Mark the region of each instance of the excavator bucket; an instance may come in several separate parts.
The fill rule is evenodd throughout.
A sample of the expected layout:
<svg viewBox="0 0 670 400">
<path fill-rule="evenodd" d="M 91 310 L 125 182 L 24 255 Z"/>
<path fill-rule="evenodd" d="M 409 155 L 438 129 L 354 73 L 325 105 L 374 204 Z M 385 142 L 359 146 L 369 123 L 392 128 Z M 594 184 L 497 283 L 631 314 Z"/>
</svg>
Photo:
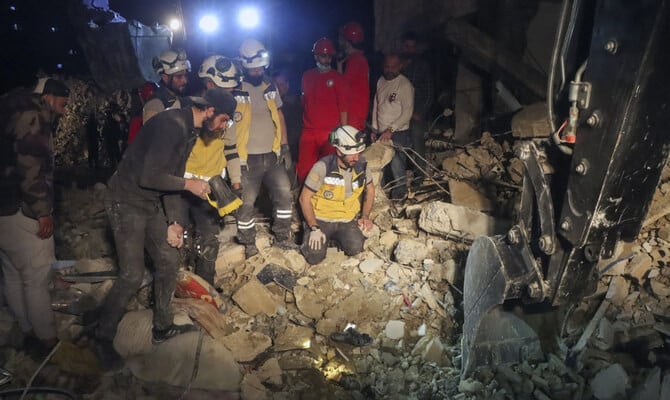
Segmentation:
<svg viewBox="0 0 670 400">
<path fill-rule="evenodd" d="M 518 315 L 508 309 L 504 303 L 511 298 L 518 298 L 523 279 L 526 275 L 520 253 L 505 242 L 503 236 L 494 237 L 478 237 L 473 243 L 467 258 L 464 281 L 464 325 L 462 341 L 462 378 L 468 377 L 479 367 L 487 365 L 510 364 L 518 363 L 524 360 L 538 360 L 542 358 L 541 344 L 537 333 Z"/>
</svg>

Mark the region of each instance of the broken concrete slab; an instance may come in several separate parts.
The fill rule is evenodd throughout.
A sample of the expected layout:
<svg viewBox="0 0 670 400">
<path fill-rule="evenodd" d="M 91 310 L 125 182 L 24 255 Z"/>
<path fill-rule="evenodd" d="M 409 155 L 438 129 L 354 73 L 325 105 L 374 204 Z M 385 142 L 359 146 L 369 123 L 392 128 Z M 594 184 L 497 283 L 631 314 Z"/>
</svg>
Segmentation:
<svg viewBox="0 0 670 400">
<path fill-rule="evenodd" d="M 493 205 L 491 201 L 473 185 L 468 182 L 456 180 L 457 179 L 449 179 L 448 181 L 451 200 L 451 204 L 462 206 L 481 211 L 493 211 Z"/>
<path fill-rule="evenodd" d="M 260 313 L 264 313 L 265 315 L 272 316 L 276 314 L 280 300 L 275 297 L 265 286 L 256 279 L 252 279 L 235 292 L 232 297 L 234 301 L 238 304 L 243 311 L 248 314 L 254 316 Z"/>
<path fill-rule="evenodd" d="M 321 335 L 328 337 L 333 333 L 339 330 L 337 321 L 329 319 L 322 319 L 317 322 L 316 327 L 316 331 Z"/>
<path fill-rule="evenodd" d="M 277 351 L 282 351 L 300 349 L 307 349 L 311 347 L 312 336 L 314 332 L 311 328 L 290 324 L 285 331 L 278 335 L 275 339 L 274 350 Z"/>
<path fill-rule="evenodd" d="M 359 270 L 363 273 L 369 274 L 373 274 L 380 270 L 384 263 L 384 261 L 380 259 L 376 258 L 370 258 L 362 261 L 359 265 Z"/>
<path fill-rule="evenodd" d="M 110 258 L 99 258 L 97 259 L 83 259 L 77 260 L 73 267 L 77 272 L 82 273 L 89 273 L 109 271 L 116 271 L 113 260 Z"/>
<path fill-rule="evenodd" d="M 256 374 L 250 373 L 244 376 L 241 383 L 241 396 L 242 400 L 264 400 L 270 398 L 270 394 L 268 390 L 264 387 L 260 378 Z"/>
<path fill-rule="evenodd" d="M 243 245 L 236 244 L 232 242 L 220 245 L 215 265 L 216 275 L 218 277 L 228 272 L 236 265 L 242 264 L 245 260 L 244 247 Z"/>
<path fill-rule="evenodd" d="M 644 253 L 637 253 L 629 262 L 626 268 L 627 274 L 638 281 L 638 282 L 642 282 L 642 280 L 652 266 L 653 260 L 648 254 Z"/>
<path fill-rule="evenodd" d="M 258 376 L 262 382 L 277 386 L 280 386 L 283 382 L 282 375 L 283 377 L 283 372 L 279 364 L 278 359 L 274 357 L 269 359 L 259 368 L 258 372 Z"/>
<path fill-rule="evenodd" d="M 398 320 L 389 320 L 386 325 L 384 332 L 386 337 L 390 339 L 396 340 L 404 338 L 405 333 L 405 322 Z"/>
<path fill-rule="evenodd" d="M 606 299 L 608 299 L 614 306 L 621 307 L 624 303 L 627 296 L 628 296 L 630 285 L 629 281 L 622 276 L 612 276 L 606 295 Z"/>
<path fill-rule="evenodd" d="M 620 364 L 613 364 L 608 367 L 599 371 L 590 382 L 590 386 L 593 393 L 593 396 L 599 400 L 613 400 L 626 397 L 626 391 L 628 386 L 629 378 L 626 372 Z"/>
<path fill-rule="evenodd" d="M 259 332 L 251 332 L 241 330 L 220 339 L 223 344 L 231 351 L 235 360 L 239 362 L 249 362 L 254 360 L 257 356 L 265 351 L 272 346 L 272 342 L 271 338 Z"/>
<path fill-rule="evenodd" d="M 411 353 L 414 356 L 419 356 L 426 362 L 432 362 L 442 366 L 445 349 L 439 337 L 437 337 L 430 335 L 423 336 L 414 346 Z"/>
<path fill-rule="evenodd" d="M 310 318 L 315 319 L 319 319 L 322 317 L 327 305 L 323 295 L 316 292 L 316 290 L 310 287 L 300 284 L 304 277 L 297 280 L 298 284 L 294 289 L 294 295 L 297 307 L 300 312 Z"/>
<path fill-rule="evenodd" d="M 478 236 L 488 236 L 505 233 L 510 228 L 510 224 L 507 220 L 496 219 L 478 211 L 472 209 L 443 202 L 432 202 L 425 207 L 422 211 L 419 218 L 419 227 L 424 230 L 430 233 L 455 238 L 463 239 L 471 241 Z"/>
<path fill-rule="evenodd" d="M 380 235 L 379 244 L 384 248 L 388 250 L 393 249 L 398 239 L 398 235 L 394 233 L 395 232 L 389 230 L 389 231 L 384 232 Z"/>
<path fill-rule="evenodd" d="M 427 244 L 411 239 L 400 239 L 398 242 L 394 251 L 394 255 L 397 262 L 404 265 L 409 265 L 413 263 L 419 262 L 428 257 L 429 250 L 426 245 Z"/>
<path fill-rule="evenodd" d="M 661 387 L 661 369 L 658 367 L 653 367 L 648 373 L 646 377 L 644 382 L 634 390 L 631 400 L 661 400 L 664 398 L 660 397 Z"/>
</svg>

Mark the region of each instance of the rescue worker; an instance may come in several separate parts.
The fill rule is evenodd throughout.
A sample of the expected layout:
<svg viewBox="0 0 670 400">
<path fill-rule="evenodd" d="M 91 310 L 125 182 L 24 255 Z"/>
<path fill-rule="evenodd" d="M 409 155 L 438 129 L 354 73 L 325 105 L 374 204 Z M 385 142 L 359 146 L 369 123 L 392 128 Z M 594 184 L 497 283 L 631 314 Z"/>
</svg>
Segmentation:
<svg viewBox="0 0 670 400">
<path fill-rule="evenodd" d="M 97 340 L 95 349 L 106 368 L 111 369 L 118 366 L 121 360 L 112 345 L 118 323 L 131 296 L 139 289 L 144 273 L 144 248 L 153 260 L 154 272 L 154 306 L 152 338 L 154 343 L 160 343 L 193 327 L 174 324 L 170 304 L 175 287 L 180 258 L 177 249 L 183 245 L 183 232 L 188 220 L 188 214 L 180 195 L 185 191 L 204 199 L 211 190 L 207 181 L 183 177 L 187 158 L 198 135 L 206 137 L 220 134 L 225 128 L 237 104 L 231 94 L 219 88 L 207 91 L 204 98 L 193 98 L 191 107 L 167 110 L 150 119 L 127 151 L 116 172 L 110 179 L 105 200 L 105 206 L 113 232 L 119 263 L 119 274 L 101 308 L 99 324 L 95 332 Z"/>
<path fill-rule="evenodd" d="M 365 149 L 364 134 L 354 127 L 346 125 L 337 128 L 330 134 L 329 139 L 337 152 L 321 159 L 311 169 L 301 192 L 299 200 L 305 221 L 305 238 L 300 250 L 310 265 L 318 264 L 326 257 L 327 244 L 331 239 L 337 242 L 346 255 L 352 256 L 362 252 L 365 237 L 361 231 L 369 231 L 373 225 L 370 219 L 370 213 L 373 205 L 375 188 L 365 160 L 360 153 Z"/>
<path fill-rule="evenodd" d="M 207 181 L 217 175 L 230 176 L 232 190 L 239 191 L 241 187 L 241 179 L 240 164 L 236 146 L 236 138 L 230 133 L 235 131 L 229 128 L 223 136 L 215 135 L 211 137 L 198 136 L 186 163 L 184 178 L 195 178 Z M 195 273 L 214 286 L 215 263 L 219 248 L 219 241 L 217 237 L 220 231 L 220 217 L 215 209 L 206 201 L 190 193 L 184 193 L 183 197 L 187 204 L 194 229 L 193 232 L 197 249 L 198 256 L 195 263 Z M 218 55 L 213 55 L 204 60 L 198 72 L 198 76 L 202 79 L 207 91 L 217 87 L 230 92 L 240 84 L 241 76 L 234 64 L 228 58 Z"/>
<path fill-rule="evenodd" d="M 414 89 L 410 81 L 400 73 L 401 64 L 399 56 L 395 54 L 385 55 L 383 67 L 383 74 L 377 82 L 377 89 L 374 100 L 372 126 L 380 142 L 392 143 L 397 146 L 407 147 L 411 148 L 414 143 L 409 129 L 409 125 L 414 106 Z M 394 183 L 391 192 L 390 200 L 403 201 L 407 195 L 407 180 L 406 176 L 407 160 L 406 153 L 397 147 L 394 156 L 390 164 L 390 168 Z"/>
<path fill-rule="evenodd" d="M 332 59 L 336 52 L 332 41 L 324 37 L 315 42 L 312 50 L 317 67 L 304 72 L 302 80 L 303 126 L 299 147 L 300 151 L 296 171 L 300 185 L 316 161 L 325 156 L 335 152 L 328 139 L 330 132 L 338 126 L 347 125 L 348 121 L 349 101 L 349 89 L 345 79 L 341 74 L 331 68 Z"/>
<path fill-rule="evenodd" d="M 234 93 L 238 105 L 236 111 L 239 115 L 240 120 L 235 126 L 237 145 L 242 171 L 242 205 L 237 213 L 238 241 L 245 246 L 245 255 L 248 259 L 259 252 L 255 244 L 256 231 L 255 227 L 254 206 L 262 184 L 267 188 L 273 204 L 273 220 L 272 229 L 275 236 L 275 245 L 282 248 L 297 248 L 291 237 L 292 200 L 290 180 L 287 171 L 293 166 L 287 141 L 285 120 L 281 109 L 282 101 L 275 86 L 266 79 L 264 73 L 270 62 L 269 53 L 261 42 L 253 39 L 245 39 L 239 49 L 239 55 L 244 72 L 244 76 L 241 88 Z"/>
<path fill-rule="evenodd" d="M 0 98 L 2 113 L 0 119 L 1 128 L 0 135 L 0 206 L 0 260 L 4 281 L 4 292 L 10 311 L 17 320 L 21 331 L 27 336 L 26 347 L 32 347 L 42 358 L 57 342 L 56 331 L 49 290 L 49 274 L 52 264 L 55 260 L 53 232 L 53 174 L 54 170 L 53 129 L 56 118 L 64 113 L 69 98 L 69 89 L 61 80 L 42 78 L 33 91 L 24 88 L 11 91 Z"/>
<path fill-rule="evenodd" d="M 356 128 L 360 130 L 364 130 L 369 110 L 370 94 L 369 73 L 369 65 L 363 51 L 360 47 L 364 39 L 364 32 L 360 24 L 352 21 L 340 28 L 338 42 L 340 50 L 338 54 L 337 65 L 338 72 L 342 73 L 348 83 L 350 91 L 349 104 L 348 123 Z"/>
<path fill-rule="evenodd" d="M 149 119 L 158 113 L 168 108 L 179 108 L 182 106 L 181 101 L 181 96 L 183 96 L 188 82 L 188 73 L 191 69 L 191 65 L 184 50 L 174 50 L 170 49 L 163 52 L 152 60 L 152 66 L 161 79 L 158 88 L 154 92 L 153 97 L 143 106 L 143 123 L 146 124 Z"/>
</svg>

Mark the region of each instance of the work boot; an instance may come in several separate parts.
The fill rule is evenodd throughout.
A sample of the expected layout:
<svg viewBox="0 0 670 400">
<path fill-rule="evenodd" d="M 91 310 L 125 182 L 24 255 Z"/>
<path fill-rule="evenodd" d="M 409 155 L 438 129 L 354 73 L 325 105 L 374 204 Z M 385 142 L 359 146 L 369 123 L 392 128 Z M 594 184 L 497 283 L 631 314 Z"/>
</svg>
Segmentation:
<svg viewBox="0 0 670 400">
<path fill-rule="evenodd" d="M 298 245 L 293 242 L 290 238 L 285 238 L 287 239 L 280 240 L 276 240 L 274 244 L 274 245 L 280 249 L 285 250 L 296 250 L 299 248 Z"/>
<path fill-rule="evenodd" d="M 245 247 L 245 258 L 248 259 L 258 254 L 259 253 L 259 249 L 257 248 L 255 244 L 246 244 Z"/>
<path fill-rule="evenodd" d="M 180 325 L 172 324 L 168 328 L 161 330 L 153 329 L 152 340 L 153 344 L 158 344 L 163 342 L 171 338 L 180 334 L 197 330 L 197 327 L 191 324 Z"/>
</svg>

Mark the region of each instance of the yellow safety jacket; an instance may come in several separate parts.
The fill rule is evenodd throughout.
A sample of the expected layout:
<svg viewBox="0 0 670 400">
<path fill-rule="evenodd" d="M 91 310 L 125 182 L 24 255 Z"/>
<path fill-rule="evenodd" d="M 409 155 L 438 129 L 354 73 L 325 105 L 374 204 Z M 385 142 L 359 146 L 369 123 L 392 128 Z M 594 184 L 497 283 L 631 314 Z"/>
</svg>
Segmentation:
<svg viewBox="0 0 670 400">
<path fill-rule="evenodd" d="M 252 116 L 251 113 L 251 101 L 249 92 L 237 89 L 232 92 L 237 102 L 236 113 L 239 113 L 241 119 L 236 123 L 237 143 L 237 149 L 241 163 L 245 166 L 248 155 L 247 145 L 248 143 Z M 278 156 L 280 154 L 281 132 L 281 128 L 276 100 L 278 93 L 274 85 L 263 81 L 264 92 L 264 96 L 271 114 L 275 127 L 275 134 L 272 149 Z"/>
<path fill-rule="evenodd" d="M 367 162 L 362 159 L 353 167 L 351 187 L 352 192 L 350 196 L 345 198 L 346 193 L 345 180 L 337 163 L 337 155 L 333 154 L 322 158 L 326 165 L 326 173 L 322 185 L 311 198 L 312 205 L 317 219 L 332 222 L 348 222 L 353 220 L 361 210 L 361 196 L 365 188 L 366 182 L 366 175 L 365 173 Z"/>
<path fill-rule="evenodd" d="M 198 136 L 186 163 L 184 178 L 195 178 L 207 180 L 212 177 L 219 175 L 225 176 L 225 168 L 227 164 L 224 154 L 224 141 L 220 138 L 216 138 L 210 139 L 208 143 Z"/>
</svg>

